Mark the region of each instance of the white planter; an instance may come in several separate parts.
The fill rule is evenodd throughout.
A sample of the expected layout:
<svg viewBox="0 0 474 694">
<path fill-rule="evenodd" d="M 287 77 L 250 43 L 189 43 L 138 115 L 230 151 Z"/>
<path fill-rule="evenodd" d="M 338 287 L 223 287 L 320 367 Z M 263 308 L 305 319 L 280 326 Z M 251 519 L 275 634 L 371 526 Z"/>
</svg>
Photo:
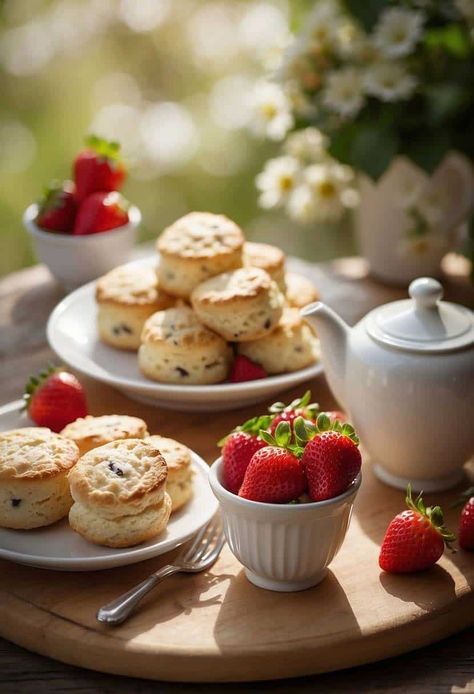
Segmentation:
<svg viewBox="0 0 474 694">
<path fill-rule="evenodd" d="M 361 200 L 356 215 L 356 232 L 360 252 L 369 262 L 371 274 L 387 283 L 405 285 L 419 276 L 439 276 L 441 259 L 455 245 L 457 228 L 466 221 L 474 205 L 474 178 L 472 166 L 468 159 L 457 153 L 453 152 L 448 154 L 431 177 L 406 158 L 398 156 L 376 184 L 365 176 L 360 177 Z M 422 233 L 411 233 L 416 228 L 420 229 Z"/>
<path fill-rule="evenodd" d="M 56 280 L 68 291 L 72 290 L 99 277 L 115 267 L 130 260 L 130 255 L 134 245 L 141 220 L 140 210 L 136 206 L 131 206 L 128 211 L 129 217 L 129 223 L 116 229 L 99 233 L 82 236 L 54 233 L 43 230 L 36 225 L 35 221 L 38 211 L 38 207 L 35 203 L 26 208 L 23 218 L 23 225 L 32 237 L 38 259 L 46 265 Z"/>
<path fill-rule="evenodd" d="M 304 504 L 273 504 L 257 502 L 244 499 L 226 490 L 222 483 L 222 458 L 218 458 L 209 471 L 210 485 L 220 504 L 226 539 L 231 550 L 238 560 L 244 565 L 247 578 L 258 587 L 276 591 L 289 592 L 304 590 L 321 582 L 326 574 L 328 566 L 342 545 L 350 522 L 354 500 L 361 483 L 361 473 L 344 493 L 337 497 L 323 501 Z"/>
</svg>

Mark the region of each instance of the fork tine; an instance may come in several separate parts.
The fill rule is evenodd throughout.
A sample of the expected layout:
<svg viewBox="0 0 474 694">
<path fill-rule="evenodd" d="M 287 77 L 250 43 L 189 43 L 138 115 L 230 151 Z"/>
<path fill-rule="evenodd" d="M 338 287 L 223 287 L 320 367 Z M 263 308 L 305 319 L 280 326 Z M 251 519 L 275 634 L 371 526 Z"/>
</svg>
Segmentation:
<svg viewBox="0 0 474 694">
<path fill-rule="evenodd" d="M 223 532 L 219 538 L 218 542 L 212 547 L 211 547 L 206 556 L 201 559 L 200 564 L 203 570 L 211 566 L 215 562 L 221 551 L 226 541 Z"/>
<path fill-rule="evenodd" d="M 214 526 L 215 522 L 215 517 L 213 517 L 210 522 L 201 529 L 196 536 L 190 547 L 182 551 L 179 555 L 178 559 L 185 562 L 190 561 L 190 559 L 199 546 L 207 532 Z"/>
<path fill-rule="evenodd" d="M 217 539 L 220 532 L 220 525 L 216 522 L 211 529 L 207 537 L 204 542 L 203 541 L 189 561 L 199 562 L 202 558 L 208 549 L 211 543 L 215 543 Z"/>
</svg>

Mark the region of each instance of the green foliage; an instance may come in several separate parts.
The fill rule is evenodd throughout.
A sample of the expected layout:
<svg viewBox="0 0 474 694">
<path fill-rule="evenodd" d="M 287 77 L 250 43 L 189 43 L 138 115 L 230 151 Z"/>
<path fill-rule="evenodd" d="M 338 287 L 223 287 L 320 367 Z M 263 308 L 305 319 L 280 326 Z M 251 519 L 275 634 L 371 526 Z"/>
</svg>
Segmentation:
<svg viewBox="0 0 474 694">
<path fill-rule="evenodd" d="M 345 0 L 344 3 L 348 10 L 360 23 L 366 31 L 371 31 L 375 24 L 382 9 L 389 5 L 390 0 Z"/>
</svg>

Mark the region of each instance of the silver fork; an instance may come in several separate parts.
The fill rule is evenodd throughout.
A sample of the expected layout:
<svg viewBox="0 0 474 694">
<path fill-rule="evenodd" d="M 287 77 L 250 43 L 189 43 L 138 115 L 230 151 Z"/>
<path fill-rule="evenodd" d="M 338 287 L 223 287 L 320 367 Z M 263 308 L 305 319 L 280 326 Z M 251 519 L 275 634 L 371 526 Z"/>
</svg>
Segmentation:
<svg viewBox="0 0 474 694">
<path fill-rule="evenodd" d="M 99 609 L 96 616 L 99 622 L 115 625 L 123 623 L 133 612 L 143 597 L 159 583 L 166 578 L 176 573 L 182 572 L 189 573 L 195 573 L 203 571 L 211 567 L 218 557 L 225 542 L 220 519 L 217 514 L 197 535 L 189 548 L 184 548 L 176 558 L 173 564 L 167 565 L 152 574 L 143 581 L 128 591 Z"/>
</svg>

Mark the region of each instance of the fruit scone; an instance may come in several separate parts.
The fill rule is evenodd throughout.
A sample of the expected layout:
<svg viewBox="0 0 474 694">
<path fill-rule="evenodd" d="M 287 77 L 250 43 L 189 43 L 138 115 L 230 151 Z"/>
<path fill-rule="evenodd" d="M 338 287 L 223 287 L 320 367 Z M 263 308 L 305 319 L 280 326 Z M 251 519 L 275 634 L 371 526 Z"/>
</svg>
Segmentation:
<svg viewBox="0 0 474 694">
<path fill-rule="evenodd" d="M 150 443 L 160 450 L 166 462 L 168 470 L 168 474 L 166 486 L 166 490 L 170 497 L 172 502 L 172 514 L 180 508 L 193 496 L 193 476 L 191 452 L 188 448 L 174 439 L 163 437 L 159 435 L 152 435 L 145 440 Z"/>
<path fill-rule="evenodd" d="M 140 336 L 146 319 L 155 312 L 175 305 L 176 299 L 157 286 L 158 282 L 155 270 L 151 267 L 137 267 L 124 265 L 116 268 L 99 279 L 96 284 L 95 296 L 98 308 L 97 322 L 100 339 L 107 344 L 117 348 L 128 350 L 137 350 L 140 344 Z"/>
<path fill-rule="evenodd" d="M 227 379 L 233 357 L 232 350 L 224 339 L 203 325 L 190 307 L 181 306 L 156 313 L 146 321 L 142 335 L 142 342 L 138 354 L 139 367 L 144 375 L 154 380 L 168 383 L 191 384 L 214 384 Z"/>
<path fill-rule="evenodd" d="M 142 419 L 126 415 L 114 415 L 92 416 L 90 415 L 83 418 L 79 418 L 69 424 L 61 431 L 61 435 L 75 442 L 79 449 L 81 456 L 90 450 L 117 440 L 124 439 L 135 438 L 142 439 L 149 435 L 147 429 L 147 425 Z"/>
<path fill-rule="evenodd" d="M 241 229 L 227 217 L 204 212 L 193 212 L 179 219 L 163 231 L 157 242 L 157 249 L 161 255 L 157 271 L 160 287 L 171 294 L 187 300 L 195 287 L 204 280 L 219 274 L 242 266 L 242 252 L 244 237 Z"/>
<path fill-rule="evenodd" d="M 266 271 L 277 284 L 280 290 L 284 293 L 286 288 L 285 281 L 285 256 L 282 250 L 275 246 L 266 243 L 246 242 L 243 248 L 243 267 L 257 267 Z"/>
<path fill-rule="evenodd" d="M 284 298 L 275 281 L 262 268 L 248 267 L 221 274 L 198 285 L 191 295 L 191 303 L 198 317 L 204 324 L 227 340 L 238 342 L 257 339 L 271 333 L 281 317 L 284 303 Z"/>
<path fill-rule="evenodd" d="M 304 276 L 297 273 L 287 272 L 285 276 L 286 288 L 286 301 L 290 307 L 301 308 L 319 299 L 319 294 L 316 288 L 311 281 Z"/>
<path fill-rule="evenodd" d="M 268 335 L 256 340 L 239 343 L 237 347 L 238 353 L 259 364 L 270 375 L 295 371 L 306 367 L 314 363 L 319 357 L 319 342 L 309 324 L 303 319 L 298 309 L 286 307 L 276 328 Z"/>
<path fill-rule="evenodd" d="M 134 546 L 157 536 L 166 528 L 171 511 L 171 500 L 166 491 L 167 467 L 164 458 L 156 447 L 141 439 L 126 439 L 112 442 L 94 449 L 83 455 L 69 476 L 70 489 L 74 502 L 69 513 L 69 521 L 72 528 L 86 539 L 94 543 L 116 548 Z"/>
<path fill-rule="evenodd" d="M 30 427 L 0 433 L 0 526 L 15 529 L 30 529 L 50 525 L 67 515 L 72 503 L 67 476 L 69 471 L 75 466 L 79 458 L 79 450 L 75 443 L 45 428 Z"/>
</svg>

